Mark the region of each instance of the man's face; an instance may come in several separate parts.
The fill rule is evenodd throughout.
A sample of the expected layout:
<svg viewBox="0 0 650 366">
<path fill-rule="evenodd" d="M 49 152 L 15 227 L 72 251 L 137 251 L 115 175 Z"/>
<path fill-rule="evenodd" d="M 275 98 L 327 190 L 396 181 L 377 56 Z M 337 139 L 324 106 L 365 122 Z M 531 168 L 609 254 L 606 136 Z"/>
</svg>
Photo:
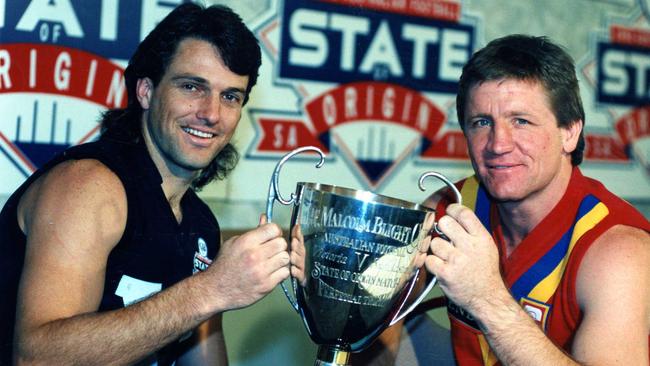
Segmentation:
<svg viewBox="0 0 650 366">
<path fill-rule="evenodd" d="M 171 62 L 158 85 L 154 87 L 148 78 L 140 79 L 137 86 L 138 98 L 144 110 L 143 118 L 144 122 L 143 128 L 145 140 L 154 161 L 163 175 L 167 173 L 180 177 L 191 179 L 200 170 L 208 165 L 231 139 L 240 118 L 248 77 L 235 74 L 226 67 L 217 50 L 208 42 L 190 38 L 181 41 Z"/>
<path fill-rule="evenodd" d="M 518 201 L 531 197 L 549 198 L 563 192 L 569 179 L 571 170 L 570 154 L 575 148 L 582 123 L 575 123 L 572 127 L 560 128 L 550 105 L 544 89 L 540 83 L 536 82 L 506 79 L 497 81 L 488 81 L 474 86 L 468 93 L 468 101 L 465 107 L 465 130 L 470 156 L 475 171 L 492 196 L 499 201 Z"/>
</svg>

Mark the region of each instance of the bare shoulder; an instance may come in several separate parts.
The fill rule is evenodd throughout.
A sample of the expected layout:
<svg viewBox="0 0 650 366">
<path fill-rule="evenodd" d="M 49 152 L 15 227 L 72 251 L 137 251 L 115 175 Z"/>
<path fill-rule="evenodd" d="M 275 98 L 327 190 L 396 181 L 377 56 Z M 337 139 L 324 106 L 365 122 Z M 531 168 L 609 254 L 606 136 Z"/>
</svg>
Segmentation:
<svg viewBox="0 0 650 366">
<path fill-rule="evenodd" d="M 79 234 L 78 230 L 86 230 L 92 227 L 98 231 L 96 235 L 102 235 L 109 241 L 122 234 L 126 221 L 127 204 L 125 190 L 120 180 L 115 173 L 99 161 L 92 159 L 72 160 L 60 163 L 33 183 L 22 198 L 18 210 L 18 220 L 21 227 L 28 236 L 39 228 L 56 225 L 57 231 L 70 230 Z"/>
<path fill-rule="evenodd" d="M 650 328 L 650 237 L 647 232 L 633 227 L 619 225 L 611 228 L 598 238 L 587 251 L 578 271 L 576 286 L 577 301 L 583 313 L 582 320 L 574 338 L 572 354 L 576 359 L 588 364 L 647 364 L 648 348 L 648 332 Z"/>
<path fill-rule="evenodd" d="M 19 335 L 50 321 L 97 310 L 101 298 L 106 262 L 109 254 L 123 234 L 127 213 L 126 194 L 119 178 L 107 167 L 97 160 L 83 159 L 63 162 L 53 168 L 34 182 L 24 194 L 18 208 L 18 221 L 26 237 L 26 253 L 20 288 L 16 330 Z"/>
<path fill-rule="evenodd" d="M 595 241 L 586 253 L 578 273 L 578 295 L 583 301 L 591 294 L 607 291 L 616 288 L 621 291 L 637 291 L 643 286 L 650 285 L 650 234 L 641 229 L 623 225 L 616 225 L 608 230 Z"/>
<path fill-rule="evenodd" d="M 638 228 L 622 225 L 616 225 L 605 232 L 598 238 L 587 252 L 584 260 L 586 265 L 606 265 L 611 266 L 615 264 L 625 264 L 629 265 L 645 263 L 650 259 L 650 233 Z"/>
</svg>

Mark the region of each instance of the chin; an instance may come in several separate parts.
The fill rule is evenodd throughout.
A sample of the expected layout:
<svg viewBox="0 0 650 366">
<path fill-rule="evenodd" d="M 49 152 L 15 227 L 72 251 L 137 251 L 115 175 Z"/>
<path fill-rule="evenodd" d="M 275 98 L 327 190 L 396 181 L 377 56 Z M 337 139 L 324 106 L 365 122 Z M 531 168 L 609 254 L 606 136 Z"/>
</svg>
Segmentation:
<svg viewBox="0 0 650 366">
<path fill-rule="evenodd" d="M 187 161 L 187 160 L 179 164 L 180 166 L 189 171 L 199 172 L 208 166 L 210 162 L 200 161 Z"/>
<path fill-rule="evenodd" d="M 498 197 L 493 197 L 493 201 L 497 203 L 510 203 L 519 202 L 523 200 L 521 197 L 515 196 L 500 196 Z"/>
<path fill-rule="evenodd" d="M 500 202 L 515 202 L 523 200 L 525 198 L 525 194 L 522 192 L 516 191 L 509 189 L 504 189 L 503 185 L 501 185 L 501 189 L 495 189 L 493 185 L 485 185 L 490 195 L 495 201 Z"/>
</svg>

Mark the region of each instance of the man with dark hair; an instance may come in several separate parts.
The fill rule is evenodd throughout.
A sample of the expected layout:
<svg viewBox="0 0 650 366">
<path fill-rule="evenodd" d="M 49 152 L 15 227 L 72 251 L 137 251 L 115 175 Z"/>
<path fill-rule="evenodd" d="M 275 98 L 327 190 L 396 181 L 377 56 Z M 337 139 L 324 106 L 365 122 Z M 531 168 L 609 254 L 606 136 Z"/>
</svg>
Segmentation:
<svg viewBox="0 0 650 366">
<path fill-rule="evenodd" d="M 256 39 L 236 14 L 226 7 L 183 4 L 171 12 L 138 47 L 125 72 L 129 106 L 105 113 L 102 123 L 102 133 L 99 141 L 71 148 L 37 171 L 9 198 L 0 216 L 0 364 L 10 364 L 12 357 L 17 364 L 186 364 L 227 364 L 221 321 L 222 312 L 251 305 L 267 294 L 289 274 L 287 244 L 278 225 L 265 223 L 263 217 L 258 228 L 221 243 L 219 225 L 209 208 L 193 191 L 216 179 L 223 179 L 236 164 L 237 154 L 230 141 L 257 76 L 262 57 Z"/>
<path fill-rule="evenodd" d="M 650 223 L 630 205 L 610 192 L 598 181 L 583 176 L 579 168 L 584 150 L 583 126 L 585 118 L 572 59 L 565 51 L 544 37 L 513 35 L 492 41 L 483 49 L 475 53 L 463 69 L 457 100 L 458 118 L 468 144 L 468 149 L 475 175 L 458 183 L 465 206 L 450 203 L 449 192 L 439 192 L 427 202 L 437 208 L 438 228 L 449 239 L 433 238 L 425 267 L 436 276 L 447 298 L 454 352 L 458 364 L 477 365 L 512 364 L 523 365 L 596 364 L 649 365 L 650 298 Z"/>
</svg>

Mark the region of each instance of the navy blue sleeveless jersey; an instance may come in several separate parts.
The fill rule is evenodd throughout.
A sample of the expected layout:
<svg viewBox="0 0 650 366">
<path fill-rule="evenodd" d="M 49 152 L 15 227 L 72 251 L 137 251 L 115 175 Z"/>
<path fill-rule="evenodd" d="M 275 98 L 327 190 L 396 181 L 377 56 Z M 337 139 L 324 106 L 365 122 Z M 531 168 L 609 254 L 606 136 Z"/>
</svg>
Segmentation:
<svg viewBox="0 0 650 366">
<path fill-rule="evenodd" d="M 103 294 L 99 312 L 121 308 L 150 296 L 206 268 L 212 262 L 219 248 L 220 232 L 216 219 L 209 208 L 192 190 L 188 190 L 181 201 L 183 220 L 178 224 L 161 187 L 162 179 L 149 155 L 143 142 L 131 143 L 103 136 L 99 141 L 73 147 L 65 151 L 32 175 L 7 201 L 0 214 L 0 365 L 10 364 L 11 348 L 18 284 L 24 261 L 26 239 L 17 222 L 17 207 L 21 197 L 32 182 L 61 161 L 73 159 L 95 159 L 101 161 L 117 175 L 125 188 L 128 206 L 128 218 L 123 236 L 108 257 Z M 144 363 L 158 362 L 158 366 L 175 360 L 177 349 L 183 348 L 175 342 L 147 359 Z"/>
</svg>

